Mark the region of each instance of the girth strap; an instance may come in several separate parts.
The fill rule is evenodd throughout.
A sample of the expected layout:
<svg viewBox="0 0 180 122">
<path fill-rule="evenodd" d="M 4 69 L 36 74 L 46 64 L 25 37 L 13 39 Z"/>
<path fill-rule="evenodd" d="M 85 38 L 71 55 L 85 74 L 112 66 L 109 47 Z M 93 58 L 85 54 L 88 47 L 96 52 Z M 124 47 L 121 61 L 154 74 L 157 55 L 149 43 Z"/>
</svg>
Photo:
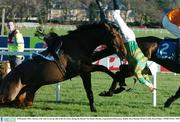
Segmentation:
<svg viewBox="0 0 180 122">
<path fill-rule="evenodd" d="M 59 50 L 61 51 L 58 51 L 58 59 L 55 58 L 55 62 L 57 65 L 59 69 L 62 73 L 64 76 L 66 72 L 66 70 L 64 65 L 61 61 L 60 56 L 62 55 L 63 51 Z"/>
</svg>

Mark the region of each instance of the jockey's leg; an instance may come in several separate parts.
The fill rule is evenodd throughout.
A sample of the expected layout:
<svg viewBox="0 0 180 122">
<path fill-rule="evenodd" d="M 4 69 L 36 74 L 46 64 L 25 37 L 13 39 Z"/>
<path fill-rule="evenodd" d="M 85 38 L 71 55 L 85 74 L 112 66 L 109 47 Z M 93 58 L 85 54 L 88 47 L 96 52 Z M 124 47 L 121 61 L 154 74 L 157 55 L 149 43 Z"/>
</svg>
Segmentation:
<svg viewBox="0 0 180 122">
<path fill-rule="evenodd" d="M 167 30 L 173 34 L 178 38 L 180 38 L 180 34 L 179 34 L 180 32 L 180 28 L 176 25 L 170 22 L 167 16 L 164 16 L 162 22 L 163 27 L 167 29 Z"/>
<path fill-rule="evenodd" d="M 100 17 L 102 22 L 108 21 L 107 20 L 105 12 L 105 9 L 107 8 L 103 7 L 102 1 L 100 0 L 96 0 L 96 2 L 98 5 L 100 12 Z"/>
<path fill-rule="evenodd" d="M 120 10 L 120 0 L 113 0 L 114 10 Z"/>
</svg>

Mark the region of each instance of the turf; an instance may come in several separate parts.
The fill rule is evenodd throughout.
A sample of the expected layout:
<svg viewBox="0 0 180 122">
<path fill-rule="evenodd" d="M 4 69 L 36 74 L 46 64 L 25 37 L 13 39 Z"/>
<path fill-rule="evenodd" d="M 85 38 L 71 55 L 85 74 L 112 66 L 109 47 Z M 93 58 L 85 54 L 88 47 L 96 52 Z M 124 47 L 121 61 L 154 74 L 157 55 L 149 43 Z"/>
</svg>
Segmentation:
<svg viewBox="0 0 180 122">
<path fill-rule="evenodd" d="M 29 108 L 10 108 L 6 107 L 0 109 L 0 116 L 12 116 L 21 117 L 25 116 L 32 117 L 88 117 L 176 117 L 180 115 L 180 100 L 175 101 L 170 108 L 164 108 L 164 103 L 169 96 L 174 94 L 177 89 L 178 89 L 179 85 L 178 83 L 180 79 L 180 75 L 173 76 L 173 73 L 168 73 L 164 74 L 160 72 L 157 77 L 157 89 L 158 87 L 157 96 L 157 107 L 152 107 L 152 95 L 144 85 L 137 83 L 135 87 L 132 91 L 128 92 L 126 91 L 120 94 L 117 94 L 112 97 L 102 97 L 98 95 L 101 91 L 108 89 L 111 83 L 111 79 L 104 73 L 97 72 L 92 74 L 92 85 L 94 94 L 95 104 L 97 108 L 97 112 L 94 113 L 90 112 L 88 101 L 80 78 L 76 77 L 70 80 L 61 83 L 61 89 L 60 91 L 61 99 L 59 103 L 56 102 L 55 97 L 55 93 L 56 89 L 55 84 L 46 86 L 40 88 L 36 95 L 33 106 Z M 130 87 L 133 83 L 131 77 L 126 81 Z"/>
</svg>

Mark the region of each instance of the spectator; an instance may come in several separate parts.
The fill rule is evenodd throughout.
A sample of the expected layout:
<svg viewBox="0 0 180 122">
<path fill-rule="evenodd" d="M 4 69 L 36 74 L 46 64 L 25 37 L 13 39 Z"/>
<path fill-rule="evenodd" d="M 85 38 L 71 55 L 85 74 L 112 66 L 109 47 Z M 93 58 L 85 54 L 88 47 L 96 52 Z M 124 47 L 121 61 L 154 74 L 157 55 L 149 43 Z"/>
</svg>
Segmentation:
<svg viewBox="0 0 180 122">
<path fill-rule="evenodd" d="M 8 40 L 8 51 L 11 52 L 23 52 L 24 50 L 24 40 L 22 34 L 15 28 L 15 24 L 11 21 L 9 21 L 7 25 L 9 30 L 8 38 L 7 42 Z M 10 65 L 11 69 L 15 68 L 18 65 L 22 63 L 23 59 L 23 55 L 10 55 L 9 58 Z"/>
</svg>

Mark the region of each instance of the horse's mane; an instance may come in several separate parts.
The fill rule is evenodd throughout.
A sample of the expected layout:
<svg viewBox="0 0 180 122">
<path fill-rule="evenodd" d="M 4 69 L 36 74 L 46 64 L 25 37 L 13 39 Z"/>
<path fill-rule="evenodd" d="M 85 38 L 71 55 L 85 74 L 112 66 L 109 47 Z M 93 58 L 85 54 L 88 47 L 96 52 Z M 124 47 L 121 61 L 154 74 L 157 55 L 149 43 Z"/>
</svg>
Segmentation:
<svg viewBox="0 0 180 122">
<path fill-rule="evenodd" d="M 68 31 L 68 34 L 76 33 L 77 32 L 86 30 L 97 29 L 103 29 L 107 30 L 108 29 L 107 26 L 111 27 L 109 28 L 113 28 L 117 29 L 114 25 L 110 23 L 100 22 L 93 22 L 95 23 L 90 23 L 84 24 L 77 26 L 77 29 L 72 31 Z"/>
<path fill-rule="evenodd" d="M 98 28 L 102 28 L 102 24 L 103 25 L 106 23 L 93 22 L 95 23 L 90 23 L 79 25 L 77 28 L 77 30 L 82 30 L 91 29 Z"/>
</svg>

